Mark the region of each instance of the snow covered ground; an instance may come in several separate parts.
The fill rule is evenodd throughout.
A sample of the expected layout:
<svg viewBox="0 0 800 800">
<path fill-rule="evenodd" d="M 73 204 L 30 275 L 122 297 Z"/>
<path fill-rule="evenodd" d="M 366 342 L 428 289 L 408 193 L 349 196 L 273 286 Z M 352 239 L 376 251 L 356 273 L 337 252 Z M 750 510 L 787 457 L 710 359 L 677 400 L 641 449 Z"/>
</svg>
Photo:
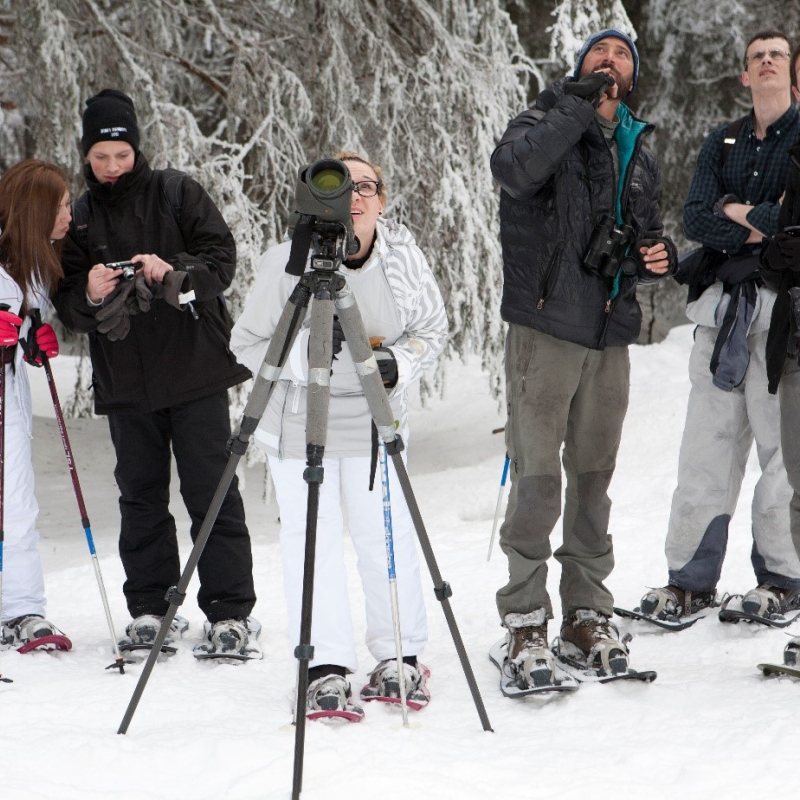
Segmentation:
<svg viewBox="0 0 800 800">
<path fill-rule="evenodd" d="M 404 729 L 396 709 L 370 706 L 361 725 L 307 724 L 303 797 L 329 800 L 435 798 L 671 798 L 781 798 L 793 795 L 800 683 L 784 678 L 765 679 L 756 668 L 758 662 L 780 660 L 787 632 L 743 625 L 722 625 L 713 614 L 683 633 L 667 633 L 622 619 L 620 629 L 633 632 L 632 666 L 658 670 L 654 684 L 585 685 L 573 695 L 516 701 L 503 698 L 486 650 L 501 635 L 493 595 L 506 578 L 505 560 L 498 548 L 487 565 L 486 554 L 504 455 L 503 436 L 490 433 L 505 422 L 475 361 L 449 365 L 446 397 L 412 410 L 411 477 L 442 574 L 453 587 L 452 607 L 466 645 L 494 732 L 483 732 L 438 602 L 428 593 L 431 640 L 423 660 L 432 669 L 432 703 Z M 116 735 L 142 667 L 130 665 L 124 675 L 104 669 L 112 660 L 108 631 L 42 372 L 32 375 L 36 396 L 35 461 L 49 617 L 74 639 L 72 653 L 0 654 L 1 671 L 14 682 L 0 685 L 0 796 L 5 800 L 109 800 L 289 798 L 292 781 L 294 734 L 291 718 L 295 666 L 287 638 L 277 539 L 277 507 L 262 503 L 263 469 L 247 469 L 245 499 L 254 552 L 258 601 L 254 614 L 263 622 L 264 660 L 237 666 L 197 662 L 190 649 L 204 621 L 194 602 L 195 585 L 181 611 L 192 625 L 176 656 L 156 666 L 127 735 Z M 635 605 L 646 586 L 662 585 L 667 577 L 663 546 L 688 391 L 687 365 L 692 328 L 684 325 L 659 345 L 632 348 L 632 397 L 611 495 L 617 566 L 609 582 L 619 605 Z M 111 449 L 105 419 L 67 421 L 118 634 L 128 620 L 120 587 L 124 576 L 116 553 L 118 515 Z M 751 457 L 719 589 L 738 593 L 755 585 L 750 563 L 749 505 L 758 465 Z M 53 362 L 61 396 L 68 394 L 74 362 L 65 356 Z M 351 563 L 351 592 L 356 623 L 363 630 L 363 611 L 355 566 Z M 188 524 L 174 483 L 184 560 L 189 552 Z M 359 688 L 373 662 L 363 646 L 354 685 Z M 557 602 L 558 564 L 551 564 L 550 587 Z"/>
</svg>

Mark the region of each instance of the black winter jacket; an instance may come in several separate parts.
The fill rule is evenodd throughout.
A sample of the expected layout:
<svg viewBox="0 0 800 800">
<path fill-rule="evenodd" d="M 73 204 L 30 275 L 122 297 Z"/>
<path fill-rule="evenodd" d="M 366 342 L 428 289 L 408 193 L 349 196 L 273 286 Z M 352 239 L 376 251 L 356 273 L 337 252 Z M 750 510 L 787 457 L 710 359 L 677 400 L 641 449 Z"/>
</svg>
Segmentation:
<svg viewBox="0 0 800 800">
<path fill-rule="evenodd" d="M 63 250 L 62 264 L 65 274 L 52 301 L 61 320 L 71 331 L 89 334 L 96 414 L 123 411 L 153 411 L 205 397 L 245 381 L 251 373 L 237 362 L 228 347 L 232 322 L 220 296 L 234 278 L 236 259 L 235 241 L 219 211 L 201 185 L 187 176 L 182 177 L 182 201 L 179 214 L 168 199 L 157 171 L 152 171 L 142 153 L 137 154 L 134 169 L 112 185 L 99 184 L 88 165 L 84 171 L 88 186 L 88 226 L 78 233 L 74 219 Z M 158 299 L 153 300 L 150 311 L 132 316 L 130 333 L 119 342 L 96 332 L 98 307 L 91 307 L 86 298 L 87 275 L 93 264 L 127 260 L 137 253 L 152 253 L 191 276 L 199 319 Z"/>
<path fill-rule="evenodd" d="M 767 286 L 776 291 L 776 297 L 767 338 L 766 353 L 768 384 L 768 392 L 775 394 L 783 372 L 789 347 L 790 336 L 797 334 L 793 318 L 790 300 L 789 289 L 800 285 L 800 273 L 787 268 L 773 269 L 763 260 L 766 251 L 766 247 L 762 251 L 762 259 L 760 274 Z M 779 218 L 779 231 L 783 231 L 786 227 L 800 225 L 800 143 L 789 149 L 791 164 Z"/>
<path fill-rule="evenodd" d="M 501 313 L 504 320 L 537 329 L 555 337 L 594 349 L 631 344 L 639 336 L 642 313 L 636 299 L 637 277 L 622 276 L 618 294 L 610 300 L 611 282 L 588 271 L 583 265 L 592 232 L 603 216 L 613 215 L 617 196 L 612 155 L 590 102 L 563 93 L 563 80 L 541 93 L 534 109 L 523 112 L 511 123 L 491 157 L 492 173 L 501 186 L 500 219 L 504 269 L 504 285 Z M 617 111 L 621 121 L 615 134 L 622 162 L 624 147 L 631 148 L 620 204 L 624 222 L 632 227 L 636 238 L 658 238 L 664 235 L 658 207 L 659 189 L 658 168 L 653 154 L 641 145 L 654 126 L 638 121 L 622 103 Z"/>
</svg>

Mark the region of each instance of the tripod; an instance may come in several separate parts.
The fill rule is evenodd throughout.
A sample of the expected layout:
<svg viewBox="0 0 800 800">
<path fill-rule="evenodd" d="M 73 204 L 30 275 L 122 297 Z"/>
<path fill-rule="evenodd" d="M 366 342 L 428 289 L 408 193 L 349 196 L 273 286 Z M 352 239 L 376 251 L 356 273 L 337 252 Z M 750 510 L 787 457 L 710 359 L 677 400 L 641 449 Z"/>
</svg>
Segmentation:
<svg viewBox="0 0 800 800">
<path fill-rule="evenodd" d="M 322 463 L 326 443 L 332 357 L 332 326 L 335 305 L 378 434 L 394 464 L 434 586 L 434 592 L 442 607 L 484 730 L 492 731 L 449 601 L 452 592 L 449 584 L 442 579 L 402 458 L 403 442 L 395 432 L 394 416 L 353 294 L 342 275 L 336 272 L 341 263 L 343 248 L 339 241 L 324 236 L 319 255 L 311 256 L 311 271 L 303 274 L 286 303 L 255 381 L 238 430 L 232 440 L 230 457 L 178 584 L 166 594 L 169 606 L 118 733 L 126 732 L 178 608 L 185 598 L 186 590 L 241 458 L 269 402 L 271 394 L 291 350 L 312 298 L 310 328 L 306 431 L 307 467 L 303 475 L 308 487 L 306 532 L 299 644 L 295 651 L 298 667 L 293 798 L 299 798 L 302 782 L 308 677 L 308 666 L 314 655 L 311 637 L 315 552 L 320 489 L 324 476 Z"/>
</svg>

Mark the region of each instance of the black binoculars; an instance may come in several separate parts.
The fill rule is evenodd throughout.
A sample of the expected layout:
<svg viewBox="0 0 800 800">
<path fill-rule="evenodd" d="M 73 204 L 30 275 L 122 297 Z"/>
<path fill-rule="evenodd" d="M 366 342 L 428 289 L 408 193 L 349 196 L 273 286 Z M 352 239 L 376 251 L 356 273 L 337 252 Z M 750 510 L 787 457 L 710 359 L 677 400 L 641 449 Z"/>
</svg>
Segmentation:
<svg viewBox="0 0 800 800">
<path fill-rule="evenodd" d="M 602 277 L 614 279 L 621 265 L 626 276 L 636 274 L 636 263 L 634 259 L 626 259 L 627 250 L 634 238 L 634 233 L 632 227 L 624 224 L 617 227 L 612 217 L 607 216 L 598 223 L 592 233 L 587 251 L 584 260 L 584 266 L 590 271 Z"/>
</svg>

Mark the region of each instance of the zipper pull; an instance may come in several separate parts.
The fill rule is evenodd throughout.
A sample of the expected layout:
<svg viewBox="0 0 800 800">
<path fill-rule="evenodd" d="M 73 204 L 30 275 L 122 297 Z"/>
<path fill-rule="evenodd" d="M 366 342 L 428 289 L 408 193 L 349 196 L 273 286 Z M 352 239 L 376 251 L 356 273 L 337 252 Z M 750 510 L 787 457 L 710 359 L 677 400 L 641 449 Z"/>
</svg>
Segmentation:
<svg viewBox="0 0 800 800">
<path fill-rule="evenodd" d="M 608 314 L 610 313 L 611 309 L 612 302 L 610 298 L 606 301 L 605 308 L 605 313 Z"/>
<path fill-rule="evenodd" d="M 541 310 L 543 307 L 544 303 L 544 299 L 540 298 L 536 306 L 536 310 Z"/>
<path fill-rule="evenodd" d="M 300 389 L 299 382 L 295 381 L 293 384 L 294 391 L 292 405 L 292 413 L 294 414 L 298 413 L 300 398 Z"/>
</svg>

